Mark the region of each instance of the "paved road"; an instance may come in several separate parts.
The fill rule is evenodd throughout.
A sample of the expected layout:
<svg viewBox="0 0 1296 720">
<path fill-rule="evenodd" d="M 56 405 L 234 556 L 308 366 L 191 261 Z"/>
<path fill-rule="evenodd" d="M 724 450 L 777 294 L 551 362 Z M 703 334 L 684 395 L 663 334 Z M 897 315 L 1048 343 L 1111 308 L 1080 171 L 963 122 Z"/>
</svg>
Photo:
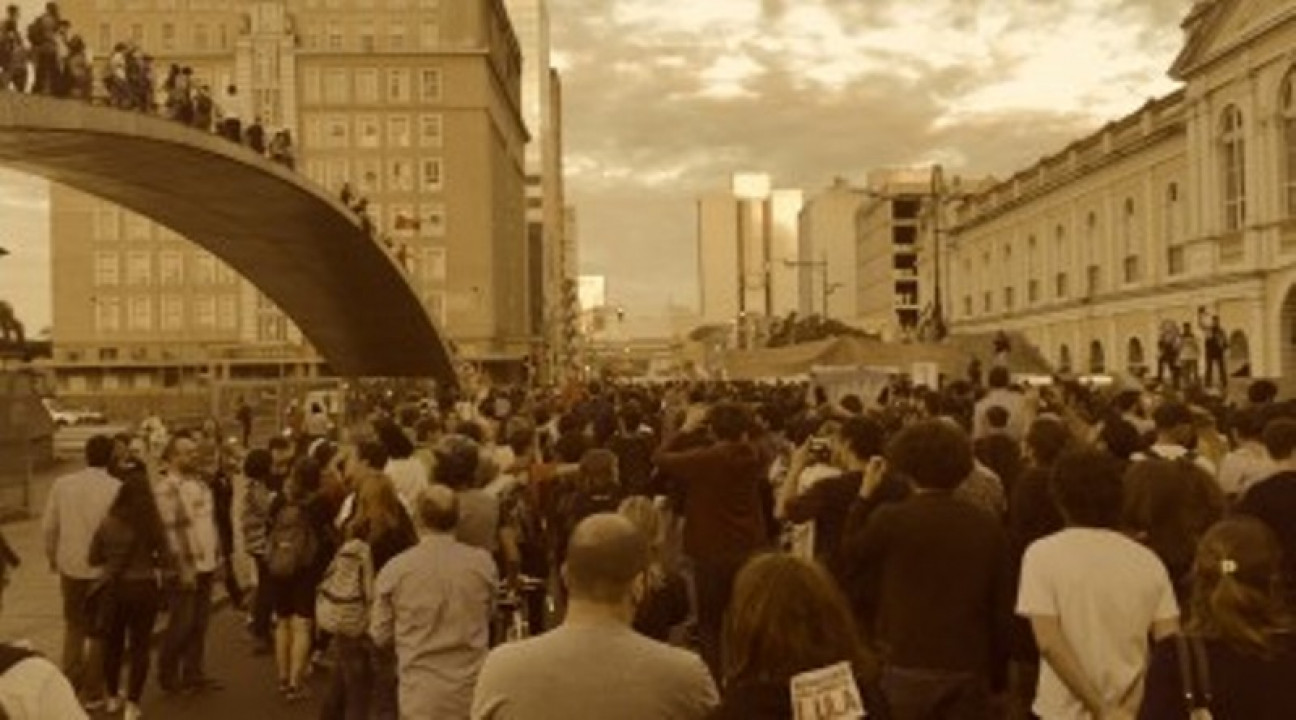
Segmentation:
<svg viewBox="0 0 1296 720">
<path fill-rule="evenodd" d="M 155 667 L 151 669 L 143 704 L 143 715 L 150 720 L 304 720 L 318 717 L 317 700 L 310 700 L 289 704 L 279 697 L 273 659 L 270 655 L 256 656 L 251 655 L 251 640 L 244 630 L 241 614 L 224 608 L 214 615 L 209 633 L 206 664 L 210 675 L 224 683 L 225 689 L 194 695 L 163 696 L 156 684 Z M 311 687 L 316 699 L 322 696 L 327 677 L 318 673 Z"/>
</svg>

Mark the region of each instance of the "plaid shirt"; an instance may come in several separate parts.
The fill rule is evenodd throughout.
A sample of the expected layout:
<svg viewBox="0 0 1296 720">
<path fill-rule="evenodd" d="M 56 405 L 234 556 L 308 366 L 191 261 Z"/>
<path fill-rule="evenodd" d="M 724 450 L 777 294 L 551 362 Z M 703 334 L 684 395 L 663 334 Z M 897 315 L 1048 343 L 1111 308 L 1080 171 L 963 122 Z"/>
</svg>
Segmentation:
<svg viewBox="0 0 1296 720">
<path fill-rule="evenodd" d="M 189 573 L 204 573 L 214 571 L 218 564 L 220 551 L 214 520 L 214 502 L 210 488 L 198 478 L 180 476 L 168 472 L 153 484 L 154 497 L 178 568 Z"/>
</svg>

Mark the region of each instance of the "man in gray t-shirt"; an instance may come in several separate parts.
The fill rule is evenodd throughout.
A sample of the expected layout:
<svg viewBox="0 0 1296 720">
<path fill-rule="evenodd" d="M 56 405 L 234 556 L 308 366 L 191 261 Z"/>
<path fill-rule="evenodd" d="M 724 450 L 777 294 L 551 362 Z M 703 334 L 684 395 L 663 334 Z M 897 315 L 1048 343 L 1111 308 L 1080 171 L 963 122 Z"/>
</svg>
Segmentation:
<svg viewBox="0 0 1296 720">
<path fill-rule="evenodd" d="M 643 594 L 648 557 L 648 543 L 628 521 L 614 514 L 597 514 L 578 524 L 570 540 L 564 575 L 571 594 L 566 618 L 559 628 L 536 638 L 500 647 L 491 652 L 478 679 L 472 706 L 473 720 L 566 720 L 579 717 L 655 720 L 659 718 L 686 720 L 705 718 L 718 704 L 718 693 L 709 672 L 698 656 L 640 636 L 630 628 L 637 601 Z"/>
</svg>

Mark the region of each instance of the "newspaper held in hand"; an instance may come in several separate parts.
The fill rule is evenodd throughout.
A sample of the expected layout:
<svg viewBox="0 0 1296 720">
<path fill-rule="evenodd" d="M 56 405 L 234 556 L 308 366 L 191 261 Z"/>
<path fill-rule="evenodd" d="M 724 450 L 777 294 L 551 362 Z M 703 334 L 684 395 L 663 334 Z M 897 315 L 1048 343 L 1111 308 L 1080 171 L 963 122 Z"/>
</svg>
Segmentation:
<svg viewBox="0 0 1296 720">
<path fill-rule="evenodd" d="M 853 720 L 866 717 L 861 694 L 855 680 L 851 665 L 847 661 L 838 664 L 796 675 L 791 679 L 790 686 L 794 720 Z"/>
</svg>

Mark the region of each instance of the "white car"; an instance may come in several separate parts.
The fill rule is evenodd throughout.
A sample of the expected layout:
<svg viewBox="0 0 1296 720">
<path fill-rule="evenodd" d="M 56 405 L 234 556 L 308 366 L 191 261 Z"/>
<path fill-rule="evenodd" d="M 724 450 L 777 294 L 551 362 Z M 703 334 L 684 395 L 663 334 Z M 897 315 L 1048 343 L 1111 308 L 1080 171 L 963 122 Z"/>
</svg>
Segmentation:
<svg viewBox="0 0 1296 720">
<path fill-rule="evenodd" d="M 60 427 L 91 425 L 102 425 L 107 424 L 107 418 L 103 413 L 87 409 L 60 407 L 52 399 L 44 398 L 42 402 L 56 425 Z"/>
</svg>

